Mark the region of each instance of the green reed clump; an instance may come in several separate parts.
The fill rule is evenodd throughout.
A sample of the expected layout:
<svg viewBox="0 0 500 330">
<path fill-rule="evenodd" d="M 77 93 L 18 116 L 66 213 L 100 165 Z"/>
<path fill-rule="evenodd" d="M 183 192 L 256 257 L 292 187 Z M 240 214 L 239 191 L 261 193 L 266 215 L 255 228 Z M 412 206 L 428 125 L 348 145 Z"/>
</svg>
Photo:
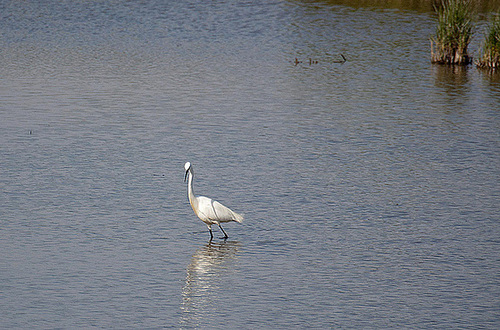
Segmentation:
<svg viewBox="0 0 500 330">
<path fill-rule="evenodd" d="M 495 69 L 500 68 L 500 14 L 497 14 L 489 25 L 488 32 L 485 37 L 482 54 L 480 58 L 476 63 L 478 67 L 482 68 L 486 68 Z"/>
<path fill-rule="evenodd" d="M 472 16 L 472 5 L 470 0 L 441 0 L 441 5 L 435 8 L 438 15 L 438 25 L 436 31 L 436 35 L 431 38 L 431 60 L 433 63 L 454 64 L 459 64 L 463 65 L 471 63 L 472 59 L 467 52 L 467 48 L 471 40 L 473 27 Z"/>
</svg>

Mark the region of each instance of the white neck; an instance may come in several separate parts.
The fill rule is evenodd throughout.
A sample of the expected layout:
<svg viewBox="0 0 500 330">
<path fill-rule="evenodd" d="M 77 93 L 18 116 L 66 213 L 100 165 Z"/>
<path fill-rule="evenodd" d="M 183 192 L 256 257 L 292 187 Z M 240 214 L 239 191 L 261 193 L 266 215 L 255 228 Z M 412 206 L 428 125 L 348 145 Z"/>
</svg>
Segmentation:
<svg viewBox="0 0 500 330">
<path fill-rule="evenodd" d="M 193 204 L 195 197 L 193 189 L 193 182 L 192 184 L 193 179 L 193 175 L 191 171 L 189 171 L 188 174 L 188 197 L 191 204 Z"/>
</svg>

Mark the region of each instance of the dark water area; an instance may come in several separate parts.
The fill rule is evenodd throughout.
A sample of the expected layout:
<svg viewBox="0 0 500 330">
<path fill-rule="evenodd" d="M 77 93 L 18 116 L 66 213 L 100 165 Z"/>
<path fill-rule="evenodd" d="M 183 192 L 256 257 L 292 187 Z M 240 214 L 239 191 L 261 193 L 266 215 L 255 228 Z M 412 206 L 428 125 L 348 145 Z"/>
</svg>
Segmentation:
<svg viewBox="0 0 500 330">
<path fill-rule="evenodd" d="M 389 10 L 408 10 L 422 12 L 431 12 L 435 10 L 433 9 L 442 5 L 442 0 L 325 0 L 324 3 L 331 5 L 336 5 L 349 6 L 359 8 L 367 8 Z M 500 1 L 496 0 L 473 0 L 471 1 L 474 11 L 480 14 L 485 14 L 493 12 L 498 12 L 500 8 Z"/>
<path fill-rule="evenodd" d="M 418 2 L 344 2 L 254 1 L 250 2 L 158 1 L 1 1 L 0 8 L 0 322 L 3 328 L 478 328 L 496 329 L 500 327 L 500 184 L 500 80 L 498 75 L 468 67 L 432 66 L 429 39 L 435 29 L 436 15 Z M 230 239 L 208 241 L 209 233 L 188 204 L 183 164 L 188 160 L 193 164 L 195 193 L 213 198 L 245 215 L 245 222 L 225 224 Z M 470 48 L 473 53 L 480 50 L 482 29 L 478 29 Z M 478 14 L 478 27 L 484 26 L 487 13 Z"/>
</svg>

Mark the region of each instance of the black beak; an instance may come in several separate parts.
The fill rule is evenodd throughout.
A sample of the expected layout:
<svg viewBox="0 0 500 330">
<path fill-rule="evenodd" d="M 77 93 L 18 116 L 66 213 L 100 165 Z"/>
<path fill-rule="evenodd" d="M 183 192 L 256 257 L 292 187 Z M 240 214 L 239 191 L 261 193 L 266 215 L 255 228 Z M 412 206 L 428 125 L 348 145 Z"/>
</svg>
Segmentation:
<svg viewBox="0 0 500 330">
<path fill-rule="evenodd" d="M 186 181 L 186 179 L 188 175 L 190 169 L 189 167 L 187 171 L 186 169 L 184 180 L 185 183 Z"/>
</svg>

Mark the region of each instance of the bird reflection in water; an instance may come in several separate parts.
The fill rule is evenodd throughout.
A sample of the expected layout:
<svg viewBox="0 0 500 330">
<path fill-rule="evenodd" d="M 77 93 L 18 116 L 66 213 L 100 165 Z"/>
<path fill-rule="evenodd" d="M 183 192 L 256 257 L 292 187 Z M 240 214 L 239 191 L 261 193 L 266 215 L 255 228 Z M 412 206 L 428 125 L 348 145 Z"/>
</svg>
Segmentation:
<svg viewBox="0 0 500 330">
<path fill-rule="evenodd" d="M 181 308 L 182 314 L 180 322 L 180 327 L 197 327 L 203 325 L 203 320 L 207 321 L 216 317 L 221 306 L 221 291 L 224 287 L 225 279 L 232 274 L 234 270 L 233 266 L 237 258 L 238 252 L 241 246 L 239 242 L 235 241 L 225 241 L 219 243 L 209 242 L 198 249 L 193 255 L 190 263 L 187 268 L 187 273 L 184 286 L 182 292 L 182 304 Z"/>
</svg>

